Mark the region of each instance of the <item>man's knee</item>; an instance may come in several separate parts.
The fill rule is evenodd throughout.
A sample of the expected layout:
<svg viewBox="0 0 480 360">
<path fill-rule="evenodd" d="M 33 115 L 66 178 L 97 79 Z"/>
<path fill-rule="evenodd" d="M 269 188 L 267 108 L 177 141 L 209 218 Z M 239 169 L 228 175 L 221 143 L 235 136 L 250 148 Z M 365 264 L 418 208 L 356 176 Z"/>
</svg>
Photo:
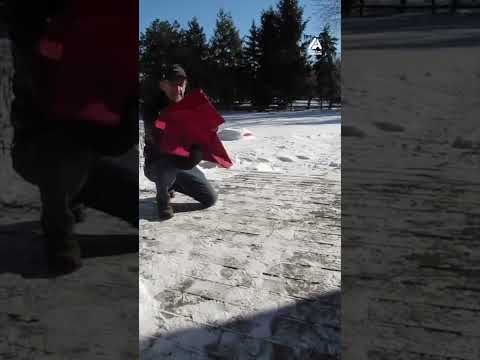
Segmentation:
<svg viewBox="0 0 480 360">
<path fill-rule="evenodd" d="M 206 208 L 211 207 L 215 205 L 218 199 L 218 195 L 213 189 L 202 199 L 201 200 L 201 204 Z"/>
</svg>

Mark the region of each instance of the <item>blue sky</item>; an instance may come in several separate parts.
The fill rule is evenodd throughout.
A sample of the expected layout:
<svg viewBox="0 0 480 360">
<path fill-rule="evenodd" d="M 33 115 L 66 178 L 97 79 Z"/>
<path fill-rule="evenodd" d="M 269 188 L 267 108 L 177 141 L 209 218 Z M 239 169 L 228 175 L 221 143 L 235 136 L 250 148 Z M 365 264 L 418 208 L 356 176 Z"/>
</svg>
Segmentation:
<svg viewBox="0 0 480 360">
<path fill-rule="evenodd" d="M 143 32 L 146 27 L 155 19 L 166 20 L 172 22 L 176 19 L 184 29 L 190 19 L 196 16 L 208 39 L 210 38 L 213 33 L 217 14 L 219 9 L 222 8 L 231 14 L 234 22 L 242 37 L 248 35 L 248 31 L 254 18 L 257 25 L 259 24 L 260 17 L 262 10 L 266 10 L 271 6 L 275 7 L 278 1 L 276 0 L 140 0 L 140 31 Z M 316 35 L 320 32 L 324 24 L 320 21 L 318 16 L 319 6 L 315 6 L 316 0 L 299 0 L 300 5 L 304 7 L 304 19 L 310 19 L 304 34 Z M 340 39 L 340 24 L 332 24 L 331 25 L 334 35 Z M 341 0 L 330 0 L 339 2 Z"/>
</svg>

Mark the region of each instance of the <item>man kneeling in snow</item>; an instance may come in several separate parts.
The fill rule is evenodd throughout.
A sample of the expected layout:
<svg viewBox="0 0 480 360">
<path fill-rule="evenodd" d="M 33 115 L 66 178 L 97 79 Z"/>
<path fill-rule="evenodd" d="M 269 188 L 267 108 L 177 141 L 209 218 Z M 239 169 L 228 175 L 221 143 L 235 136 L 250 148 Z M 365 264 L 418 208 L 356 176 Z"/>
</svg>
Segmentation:
<svg viewBox="0 0 480 360">
<path fill-rule="evenodd" d="M 38 187 L 42 205 L 41 222 L 43 231 L 47 238 L 47 252 L 51 271 L 62 273 L 73 271 L 82 265 L 81 248 L 78 240 L 73 236 L 75 224 L 83 220 L 83 205 L 105 212 L 128 222 L 138 228 L 138 173 L 118 161 L 119 157 L 134 152 L 138 139 L 137 60 L 136 3 L 131 1 L 121 2 L 120 7 L 114 0 L 102 1 L 101 6 L 93 0 L 45 1 L 28 1 L 11 0 L 6 3 L 9 37 L 11 41 L 15 71 L 13 86 L 15 97 L 11 109 L 11 119 L 14 132 L 12 159 L 14 169 L 27 181 Z M 93 38 L 84 34 L 87 29 L 97 32 L 98 36 Z M 111 45 L 112 39 L 120 39 L 122 47 Z M 25 11 L 26 6 L 30 8 L 28 15 Z M 98 111 L 103 108 L 111 111 Z"/>
<path fill-rule="evenodd" d="M 177 103 L 183 99 L 187 84 L 187 76 L 185 70 L 180 66 L 176 64 L 167 68 L 161 75 L 161 80 L 158 86 L 153 85 L 152 94 L 145 99 L 143 106 L 143 116 L 145 131 L 145 145 L 144 150 L 145 162 L 144 171 L 147 178 L 156 184 L 157 194 L 156 196 L 159 218 L 165 220 L 173 217 L 173 209 L 169 201 L 175 191 L 188 195 L 201 203 L 206 208 L 214 205 L 217 199 L 217 194 L 202 172 L 197 166 L 202 159 L 202 152 L 199 146 L 191 146 L 189 158 L 163 153 L 158 146 L 160 141 L 158 129 L 154 129 L 154 121 L 169 104 Z"/>
</svg>

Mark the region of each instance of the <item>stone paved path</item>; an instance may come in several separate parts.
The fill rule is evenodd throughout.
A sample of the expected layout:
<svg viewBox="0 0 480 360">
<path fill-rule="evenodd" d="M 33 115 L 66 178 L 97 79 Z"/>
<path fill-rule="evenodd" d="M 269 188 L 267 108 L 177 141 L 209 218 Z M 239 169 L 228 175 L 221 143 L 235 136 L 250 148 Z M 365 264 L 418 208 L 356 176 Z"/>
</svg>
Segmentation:
<svg viewBox="0 0 480 360">
<path fill-rule="evenodd" d="M 206 210 L 177 213 L 173 219 L 163 222 L 156 222 L 154 194 L 147 190 L 141 191 L 140 210 L 140 281 L 148 293 L 142 308 L 151 307 L 156 319 L 156 328 L 143 344 L 142 359 L 340 359 L 340 185 L 339 181 L 326 180 L 322 175 L 298 176 L 256 172 L 233 171 L 233 175 L 221 183 L 213 183 L 220 195 L 216 206 Z M 185 210 L 191 200 L 178 195 L 174 200 L 178 211 Z"/>
<path fill-rule="evenodd" d="M 39 212 L 36 208 L 11 208 L 1 207 L 0 215 L 0 359 L 43 359 L 47 360 L 66 359 L 134 359 L 138 357 L 138 302 L 138 255 L 137 251 L 138 241 L 137 230 L 120 221 L 98 212 L 88 211 L 87 222 L 78 226 L 77 233 L 86 257 L 83 268 L 74 273 L 58 277 L 48 275 L 46 259 L 38 220 Z"/>
</svg>

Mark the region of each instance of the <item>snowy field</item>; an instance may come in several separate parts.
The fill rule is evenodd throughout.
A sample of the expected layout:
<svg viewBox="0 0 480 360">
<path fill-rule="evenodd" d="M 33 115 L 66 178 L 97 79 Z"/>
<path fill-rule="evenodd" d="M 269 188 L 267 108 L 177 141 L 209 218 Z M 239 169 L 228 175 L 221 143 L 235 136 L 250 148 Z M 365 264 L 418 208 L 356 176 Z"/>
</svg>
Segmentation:
<svg viewBox="0 0 480 360">
<path fill-rule="evenodd" d="M 479 59 L 480 17 L 466 16 L 438 16 L 406 14 L 383 18 L 342 19 L 343 132 L 342 143 L 342 285 L 343 329 L 342 358 L 347 360 L 382 359 L 480 359 L 478 285 L 478 252 L 480 181 L 478 166 L 480 162 L 480 133 L 478 124 L 480 104 L 480 67 Z"/>
<path fill-rule="evenodd" d="M 305 175 L 313 174 L 325 176 L 339 181 L 341 164 L 340 139 L 340 110 L 320 110 L 319 109 L 291 112 L 259 113 L 232 113 L 222 114 L 225 120 L 219 131 L 219 136 L 234 163 L 233 167 L 228 170 L 220 168 L 209 162 L 203 162 L 199 165 L 210 180 L 221 180 L 231 176 L 232 170 L 255 171 L 278 174 L 284 173 L 288 174 Z M 140 173 L 140 190 L 153 190 L 155 185 L 143 176 L 143 169 Z M 139 164 L 143 167 L 143 157 Z"/>
<path fill-rule="evenodd" d="M 224 113 L 225 123 L 219 130 L 219 135 L 235 165 L 227 170 L 206 162 L 199 165 L 219 193 L 219 201 L 214 207 L 199 211 L 187 211 L 194 201 L 179 194 L 173 201 L 177 213 L 173 219 L 163 222 L 156 220 L 154 184 L 147 180 L 140 168 L 140 339 L 142 359 L 211 359 L 215 358 L 250 359 L 274 359 L 281 353 L 292 359 L 316 358 L 322 356 L 339 359 L 340 306 L 340 111 L 316 110 L 263 113 Z"/>
</svg>

